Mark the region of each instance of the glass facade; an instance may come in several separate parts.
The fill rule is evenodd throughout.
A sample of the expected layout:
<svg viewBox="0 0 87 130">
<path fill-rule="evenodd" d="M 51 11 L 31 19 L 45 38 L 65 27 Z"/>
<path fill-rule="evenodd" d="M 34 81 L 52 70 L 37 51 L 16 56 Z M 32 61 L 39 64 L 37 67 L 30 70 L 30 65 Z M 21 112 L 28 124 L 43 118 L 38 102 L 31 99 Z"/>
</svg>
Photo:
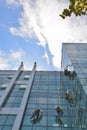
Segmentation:
<svg viewBox="0 0 87 130">
<path fill-rule="evenodd" d="M 36 71 L 35 65 L 32 71 L 26 71 L 22 70 L 23 62 L 22 64 L 17 71 L 7 70 L 9 71 L 5 70 L 0 71 L 0 130 L 54 130 L 87 130 L 87 88 L 86 84 L 87 72 L 87 58 L 86 54 L 87 50 L 87 44 L 82 44 L 64 43 L 62 49 L 62 54 L 61 71 Z M 34 118 L 32 118 L 33 113 L 36 109 L 40 109 L 42 113 L 41 119 L 40 117 L 39 120 L 34 120 Z"/>
<path fill-rule="evenodd" d="M 29 80 L 29 78 L 28 75 L 29 77 L 31 75 L 31 71 L 21 71 L 21 72 L 17 80 L 20 81 L 24 81 Z M 28 78 L 25 78 L 25 76 L 27 76 Z"/>
<path fill-rule="evenodd" d="M 0 115 L 0 130 L 12 130 L 12 129 L 15 119 L 16 116 L 14 115 Z"/>
<path fill-rule="evenodd" d="M 78 75 L 78 79 L 79 78 L 82 85 L 86 85 L 87 71 L 87 44 L 85 43 L 81 44 L 83 43 L 78 43 L 77 44 L 75 43 L 76 44 L 72 43 L 68 44 L 70 43 L 65 43 L 64 45 L 63 43 L 62 56 L 62 69 L 68 64 L 72 64 L 73 65 L 75 70 Z M 64 52 L 68 53 L 67 54 L 67 56 L 66 56 Z"/>
<path fill-rule="evenodd" d="M 20 85 L 16 84 L 17 85 L 14 85 L 13 89 L 8 97 L 8 98 L 4 104 L 3 108 L 4 107 L 20 107 L 21 102 L 25 91 L 25 89 L 20 89 Z"/>
<path fill-rule="evenodd" d="M 85 108 L 84 110 L 80 109 L 85 107 L 85 100 L 84 93 L 82 96 L 82 87 L 80 83 L 78 78 L 72 81 L 70 81 L 68 77 L 64 76 L 64 73 L 62 72 L 47 72 L 41 71 L 43 72 L 36 72 L 30 96 L 26 107 L 25 114 L 23 118 L 23 122 L 21 128 L 21 130 L 29 129 L 32 130 L 38 130 L 42 129 L 47 130 L 51 130 L 49 129 L 56 130 L 58 129 L 63 130 L 80 130 L 87 129 L 86 122 L 87 120 L 84 120 L 84 116 L 86 116 L 85 113 L 86 115 Z M 32 122 L 30 120 L 31 116 L 33 112 L 36 108 L 40 108 L 43 112 L 43 117 L 40 122 L 35 123 L 37 124 L 32 124 Z M 55 109 L 56 106 L 58 106 L 63 110 L 63 114 L 61 118 L 60 117 L 61 121 L 56 119 L 57 113 Z M 70 103 L 70 102 L 66 100 L 66 91 L 69 90 L 70 90 L 72 95 L 73 101 L 73 103 Z M 80 110 L 82 110 L 83 111 L 83 115 L 78 114 Z M 81 99 L 84 98 L 84 100 Z"/>
<path fill-rule="evenodd" d="M 86 84 L 87 80 L 86 82 L 87 68 L 87 44 L 85 43 L 81 44 L 83 43 L 65 43 L 63 44 L 62 53 L 62 62 L 61 66 L 63 73 L 64 71 L 66 66 L 68 65 L 72 65 L 74 67 L 74 71 L 75 71 L 77 76 L 75 78 L 73 82 L 72 80 L 70 80 L 72 87 L 71 89 L 75 88 L 75 90 L 79 92 L 81 96 L 81 101 L 80 99 L 76 106 L 75 109 L 75 110 L 77 114 L 76 113 L 76 118 L 78 118 L 78 126 L 81 126 L 83 130 L 84 129 L 87 129 L 87 124 L 86 126 L 87 118 L 87 82 Z M 77 88 L 75 85 L 73 86 L 74 81 L 75 81 L 77 81 Z M 67 75 L 66 78 L 68 78 Z"/>
<path fill-rule="evenodd" d="M 55 120 L 56 116 L 55 106 L 59 105 L 62 106 L 61 102 L 59 100 L 60 98 L 61 100 L 59 91 L 60 85 L 60 72 L 43 72 L 45 71 L 39 72 L 40 71 L 36 72 L 34 80 L 32 87 L 31 93 L 29 98 L 25 112 L 24 118 L 23 119 L 23 123 L 21 129 L 22 130 L 28 129 L 31 130 L 37 130 L 35 129 L 40 130 L 53 129 L 57 130 L 58 128 L 58 126 Z M 43 112 L 43 117 L 40 122 L 37 122 L 37 124 L 32 124 L 30 120 L 30 118 L 33 112 L 36 108 L 40 108 Z M 64 97 L 64 93 L 61 92 L 62 96 L 62 98 Z"/>
<path fill-rule="evenodd" d="M 5 90 L 8 86 L 8 85 L 12 78 L 9 78 L 9 74 L 0 74 L 0 89 L 1 91 Z M 13 76 L 13 75 L 12 74 L 12 76 Z"/>
</svg>

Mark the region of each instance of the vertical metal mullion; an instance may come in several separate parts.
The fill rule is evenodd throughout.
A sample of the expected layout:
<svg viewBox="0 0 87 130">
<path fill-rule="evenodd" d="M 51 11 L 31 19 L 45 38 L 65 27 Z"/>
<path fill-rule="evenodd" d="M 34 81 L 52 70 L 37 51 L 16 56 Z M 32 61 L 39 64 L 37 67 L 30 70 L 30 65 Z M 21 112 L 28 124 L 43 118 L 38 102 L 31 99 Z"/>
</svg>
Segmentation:
<svg viewBox="0 0 87 130">
<path fill-rule="evenodd" d="M 31 75 L 31 79 L 30 77 L 29 81 L 27 85 L 27 88 L 26 89 L 23 97 L 22 100 L 19 110 L 19 112 L 16 117 L 12 130 L 19 130 L 20 129 L 23 118 L 25 110 L 28 100 L 28 98 L 30 94 L 32 88 L 32 84 L 34 79 L 34 77 L 36 70 L 36 64 L 35 62 Z"/>
</svg>

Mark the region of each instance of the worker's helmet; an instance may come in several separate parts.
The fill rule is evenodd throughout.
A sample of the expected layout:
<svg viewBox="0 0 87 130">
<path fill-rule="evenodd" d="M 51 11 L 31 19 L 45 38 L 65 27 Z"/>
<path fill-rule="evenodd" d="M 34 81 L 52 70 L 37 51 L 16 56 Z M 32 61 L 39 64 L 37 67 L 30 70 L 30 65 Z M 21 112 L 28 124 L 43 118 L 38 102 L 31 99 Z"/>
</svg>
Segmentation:
<svg viewBox="0 0 87 130">
<path fill-rule="evenodd" d="M 59 109 L 58 105 L 57 107 L 56 105 L 55 109 Z"/>
</svg>

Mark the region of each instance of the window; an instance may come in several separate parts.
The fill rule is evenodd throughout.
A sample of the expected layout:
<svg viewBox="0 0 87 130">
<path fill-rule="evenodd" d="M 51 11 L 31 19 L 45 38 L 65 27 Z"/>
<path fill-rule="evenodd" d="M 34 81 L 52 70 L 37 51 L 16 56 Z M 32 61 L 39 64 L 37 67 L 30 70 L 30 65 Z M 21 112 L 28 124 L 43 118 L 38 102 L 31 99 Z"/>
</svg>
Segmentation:
<svg viewBox="0 0 87 130">
<path fill-rule="evenodd" d="M 20 85 L 20 89 L 26 89 L 27 87 L 27 85 Z"/>
<path fill-rule="evenodd" d="M 13 77 L 13 75 L 10 75 L 9 74 L 8 79 L 12 79 Z"/>
<path fill-rule="evenodd" d="M 31 75 L 25 75 L 24 78 L 24 80 L 29 80 L 30 76 Z"/>
<path fill-rule="evenodd" d="M 8 84 L 2 84 L 1 89 L 3 89 L 7 88 Z"/>
</svg>

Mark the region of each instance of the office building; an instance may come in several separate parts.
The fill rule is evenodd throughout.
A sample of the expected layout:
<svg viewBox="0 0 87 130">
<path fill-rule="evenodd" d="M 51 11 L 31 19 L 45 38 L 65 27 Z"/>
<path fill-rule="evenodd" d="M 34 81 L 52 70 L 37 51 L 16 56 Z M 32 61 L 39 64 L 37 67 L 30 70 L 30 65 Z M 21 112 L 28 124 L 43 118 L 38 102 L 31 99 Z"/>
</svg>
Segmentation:
<svg viewBox="0 0 87 130">
<path fill-rule="evenodd" d="M 86 130 L 87 128 L 87 105 L 86 107 L 87 102 L 87 98 L 86 94 L 87 92 L 86 87 L 87 65 L 86 56 L 87 48 L 87 44 L 83 44 L 79 43 L 78 44 L 68 43 L 64 43 L 62 47 L 62 56 L 61 67 L 61 71 L 39 71 L 36 69 L 37 65 L 35 61 L 33 68 L 32 70 L 24 70 L 24 66 L 22 61 L 18 69 L 19 70 L 0 70 L 0 130 Z M 41 115 L 38 119 L 37 116 L 31 118 L 33 113 L 36 109 L 40 109 L 41 111 Z M 62 113 L 57 111 L 57 105 L 62 111 Z"/>
</svg>

